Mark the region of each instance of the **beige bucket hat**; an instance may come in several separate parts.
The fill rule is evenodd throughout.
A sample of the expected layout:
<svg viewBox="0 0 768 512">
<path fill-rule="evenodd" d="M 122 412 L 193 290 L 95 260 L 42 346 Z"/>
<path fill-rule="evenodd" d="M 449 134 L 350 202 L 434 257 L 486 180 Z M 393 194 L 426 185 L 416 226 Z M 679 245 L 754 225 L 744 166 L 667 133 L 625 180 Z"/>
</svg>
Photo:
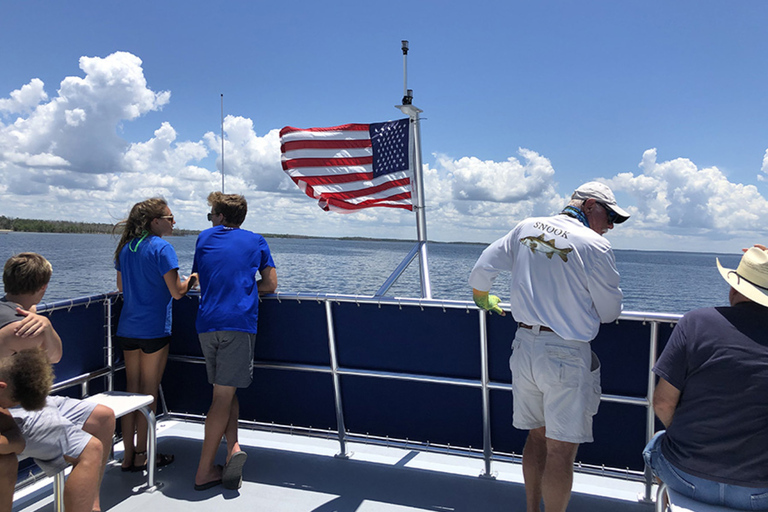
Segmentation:
<svg viewBox="0 0 768 512">
<path fill-rule="evenodd" d="M 719 271 L 722 276 L 730 286 L 743 295 L 751 300 L 764 306 L 768 307 L 768 252 L 756 247 L 752 247 L 744 253 L 737 269 L 736 270 L 724 268 L 717 258 L 717 266 Z"/>
</svg>

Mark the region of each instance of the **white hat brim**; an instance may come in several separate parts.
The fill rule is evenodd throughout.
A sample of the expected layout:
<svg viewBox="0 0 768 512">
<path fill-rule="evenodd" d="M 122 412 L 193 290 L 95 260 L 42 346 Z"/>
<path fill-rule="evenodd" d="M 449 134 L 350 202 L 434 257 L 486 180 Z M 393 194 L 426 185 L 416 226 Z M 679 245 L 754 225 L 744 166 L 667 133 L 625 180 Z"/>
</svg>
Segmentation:
<svg viewBox="0 0 768 512">
<path fill-rule="evenodd" d="M 743 278 L 740 278 L 735 269 L 729 269 L 722 266 L 719 261 L 719 258 L 716 258 L 717 267 L 722 277 L 731 287 L 749 299 L 763 306 L 768 307 L 768 293 L 761 290 Z"/>
</svg>

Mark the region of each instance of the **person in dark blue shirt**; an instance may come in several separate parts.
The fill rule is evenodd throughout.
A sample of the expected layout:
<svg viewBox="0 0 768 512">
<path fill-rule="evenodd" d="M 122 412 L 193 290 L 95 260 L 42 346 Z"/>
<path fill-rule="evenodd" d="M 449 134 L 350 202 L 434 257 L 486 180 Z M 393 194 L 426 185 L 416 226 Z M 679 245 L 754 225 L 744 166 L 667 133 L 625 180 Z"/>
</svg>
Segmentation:
<svg viewBox="0 0 768 512">
<path fill-rule="evenodd" d="M 653 400 L 654 411 L 667 429 L 656 434 L 643 453 L 646 463 L 660 480 L 679 493 L 697 501 L 747 510 L 768 510 L 768 380 L 768 252 L 764 246 L 756 246 L 745 251 L 737 270 L 723 268 L 717 260 L 719 272 L 730 285 L 729 297 L 730 307 L 702 308 L 689 312 L 679 321 L 653 370 L 659 377 Z"/>
</svg>

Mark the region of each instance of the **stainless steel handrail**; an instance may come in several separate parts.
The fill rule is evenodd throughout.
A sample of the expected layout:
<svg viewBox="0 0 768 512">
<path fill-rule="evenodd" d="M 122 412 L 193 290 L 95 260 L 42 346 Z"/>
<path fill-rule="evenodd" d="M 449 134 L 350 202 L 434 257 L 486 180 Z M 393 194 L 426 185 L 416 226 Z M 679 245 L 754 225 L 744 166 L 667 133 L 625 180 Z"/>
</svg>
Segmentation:
<svg viewBox="0 0 768 512">
<path fill-rule="evenodd" d="M 483 444 L 482 456 L 485 466 L 481 476 L 492 476 L 491 465 L 493 460 L 510 460 L 510 455 L 492 452 L 490 440 L 490 404 L 487 393 L 491 390 L 512 391 L 511 383 L 493 382 L 489 376 L 486 314 L 469 301 L 390 297 L 375 297 L 340 294 L 280 293 L 264 296 L 261 300 L 279 300 L 313 301 L 324 304 L 331 357 L 328 366 L 291 363 L 254 362 L 255 367 L 292 371 L 327 373 L 333 376 L 338 439 L 341 449 L 340 456 L 346 456 L 346 443 L 351 439 L 360 439 L 360 435 L 347 432 L 344 426 L 344 410 L 341 400 L 339 377 L 345 375 L 461 386 L 481 389 L 483 393 Z M 335 328 L 332 311 L 333 304 L 347 303 L 427 308 L 457 309 L 478 313 L 481 345 L 481 379 L 477 380 L 398 372 L 339 367 L 336 357 Z M 624 312 L 618 320 L 651 323 L 650 328 L 647 393 L 645 397 L 637 397 L 603 394 L 601 401 L 619 403 L 646 407 L 646 438 L 651 439 L 655 425 L 655 417 L 651 405 L 655 382 L 651 371 L 656 359 L 659 325 L 663 323 L 676 323 L 683 315 L 643 312 Z M 111 336 L 111 301 L 118 293 L 111 293 L 40 305 L 39 312 L 47 312 L 105 302 L 105 342 L 107 350 L 107 363 L 105 368 L 68 379 L 55 385 L 55 391 L 80 384 L 87 393 L 87 383 L 95 378 L 106 377 L 111 388 L 111 376 L 123 367 L 114 367 L 114 353 Z M 646 481 L 646 499 L 650 496 L 652 480 L 648 475 L 636 475 L 628 470 L 592 467 L 578 464 L 577 471 Z M 171 360 L 204 365 L 202 358 L 186 356 L 169 356 Z M 475 457 L 480 456 L 476 449 L 468 451 Z M 410 447 L 423 446 L 411 440 Z M 387 439 L 387 443 L 397 444 L 397 440 Z M 430 445 L 426 442 L 425 449 L 430 449 Z M 169 414 L 174 415 L 173 411 L 164 411 Z M 520 458 L 512 454 L 511 459 Z M 410 441 L 404 440 L 406 447 Z"/>
<path fill-rule="evenodd" d="M 265 297 L 265 299 L 288 300 L 313 300 L 326 302 L 385 305 L 416 306 L 422 308 L 438 307 L 444 309 L 465 309 L 468 313 L 473 310 L 480 311 L 481 366 L 481 381 L 380 371 L 341 368 L 337 368 L 333 370 L 335 380 L 340 375 L 352 375 L 368 377 L 394 379 L 473 387 L 480 387 L 483 392 L 483 437 L 484 443 L 483 456 L 485 468 L 481 476 L 492 476 L 491 463 L 494 455 L 490 448 L 490 410 L 487 394 L 490 389 L 512 390 L 511 384 L 492 382 L 488 379 L 487 340 L 487 328 L 484 313 L 473 302 L 417 298 L 375 297 L 348 295 L 317 295 L 298 293 L 280 293 Z M 655 380 L 651 370 L 655 363 L 658 344 L 658 328 L 660 323 L 676 323 L 683 316 L 678 314 L 643 312 L 623 312 L 616 321 L 637 321 L 650 324 L 648 380 L 646 397 L 635 397 L 615 395 L 601 395 L 601 401 L 646 407 L 646 439 L 650 440 L 654 433 L 655 425 L 655 416 L 652 406 L 652 398 L 655 387 Z M 653 480 L 647 471 L 641 475 L 633 475 L 633 479 L 643 480 L 645 484 L 645 492 L 644 501 L 650 499 Z M 631 471 L 616 470 L 617 476 L 627 477 Z M 291 366 L 294 370 L 311 370 L 306 365 Z M 585 470 L 579 463 L 577 471 L 593 473 L 594 469 Z M 343 411 L 336 410 L 337 416 L 343 420 Z M 271 368 L 284 365 L 273 365 L 269 363 L 260 363 Z M 333 329 L 329 325 L 329 336 L 334 336 Z M 606 474 L 605 469 L 600 469 L 601 474 Z M 317 367 L 310 367 L 312 371 L 317 371 Z M 501 304 L 502 308 L 509 305 Z"/>
</svg>

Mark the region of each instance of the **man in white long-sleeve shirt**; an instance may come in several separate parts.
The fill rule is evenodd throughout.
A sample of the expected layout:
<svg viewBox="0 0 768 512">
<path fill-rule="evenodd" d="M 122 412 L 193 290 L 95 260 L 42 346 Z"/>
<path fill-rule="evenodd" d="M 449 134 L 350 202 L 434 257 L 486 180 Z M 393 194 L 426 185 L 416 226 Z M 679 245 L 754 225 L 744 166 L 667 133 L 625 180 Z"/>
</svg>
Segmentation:
<svg viewBox="0 0 768 512">
<path fill-rule="evenodd" d="M 614 321 L 620 315 L 623 296 L 610 242 L 602 236 L 616 224 L 626 221 L 630 214 L 617 205 L 613 192 L 605 184 L 590 182 L 580 186 L 573 194 L 570 202 L 560 214 L 550 217 L 528 218 L 483 251 L 469 278 L 475 302 L 482 308 L 505 316 L 497 297 L 489 294 L 493 282 L 501 271 L 510 271 L 512 275 L 510 298 L 512 316 L 518 324 L 510 360 L 513 384 L 513 426 L 529 432 L 523 454 L 523 466 L 528 512 L 538 512 L 543 498 L 546 512 L 565 511 L 570 497 L 573 475 L 573 464 L 579 444 L 592 441 L 592 418 L 597 411 L 601 394 L 599 363 L 590 346 L 602 323 Z"/>
</svg>

